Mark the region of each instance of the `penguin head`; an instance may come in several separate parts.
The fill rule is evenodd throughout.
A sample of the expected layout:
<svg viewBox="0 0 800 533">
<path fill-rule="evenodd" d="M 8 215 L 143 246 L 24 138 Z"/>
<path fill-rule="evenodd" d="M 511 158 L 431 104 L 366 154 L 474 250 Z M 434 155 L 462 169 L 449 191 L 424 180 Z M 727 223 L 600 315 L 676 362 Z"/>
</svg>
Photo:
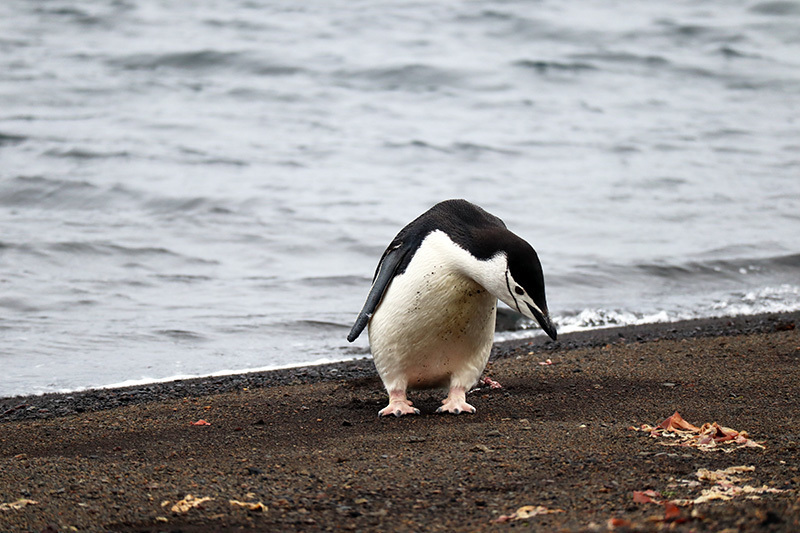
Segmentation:
<svg viewBox="0 0 800 533">
<path fill-rule="evenodd" d="M 537 322 L 550 338 L 557 340 L 557 331 L 549 316 L 546 299 L 544 277 L 540 261 L 534 249 L 524 240 L 509 232 L 505 233 L 499 255 L 505 256 L 505 261 L 500 261 L 496 263 L 499 267 L 494 274 L 495 278 L 502 274 L 503 280 L 495 280 L 493 293 L 502 301 L 525 316 Z M 504 272 L 498 272 L 504 268 Z"/>
</svg>

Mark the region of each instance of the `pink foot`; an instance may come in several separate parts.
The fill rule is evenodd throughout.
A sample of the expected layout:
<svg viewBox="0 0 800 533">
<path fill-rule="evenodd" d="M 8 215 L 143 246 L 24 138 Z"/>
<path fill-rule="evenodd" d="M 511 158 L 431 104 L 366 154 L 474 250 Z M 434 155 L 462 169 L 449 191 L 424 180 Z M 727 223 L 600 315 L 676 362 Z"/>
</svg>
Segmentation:
<svg viewBox="0 0 800 533">
<path fill-rule="evenodd" d="M 457 415 L 463 413 L 475 413 L 476 411 L 475 407 L 467 403 L 465 397 L 465 389 L 462 387 L 454 387 L 450 389 L 448 397 L 442 401 L 442 406 L 437 409 L 437 413 L 449 413 Z"/>
<path fill-rule="evenodd" d="M 388 406 L 378 412 L 379 417 L 392 415 L 399 417 L 408 414 L 414 414 L 419 415 L 420 411 L 413 407 L 413 403 L 409 400 L 406 397 L 405 391 L 392 391 L 390 394 L 390 400 Z"/>
</svg>

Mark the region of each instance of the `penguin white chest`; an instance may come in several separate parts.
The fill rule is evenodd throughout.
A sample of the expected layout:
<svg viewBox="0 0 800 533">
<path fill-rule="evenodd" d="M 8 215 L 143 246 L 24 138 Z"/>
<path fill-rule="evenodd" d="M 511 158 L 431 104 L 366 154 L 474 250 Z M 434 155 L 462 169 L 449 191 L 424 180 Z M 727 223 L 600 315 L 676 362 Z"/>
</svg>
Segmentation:
<svg viewBox="0 0 800 533">
<path fill-rule="evenodd" d="M 471 387 L 480 376 L 487 363 L 493 340 L 497 298 L 466 274 L 460 266 L 465 251 L 458 248 L 443 233 L 432 233 L 422 243 L 404 272 L 393 279 L 369 323 L 369 337 L 376 367 L 387 389 L 424 388 L 448 386 Z"/>
</svg>

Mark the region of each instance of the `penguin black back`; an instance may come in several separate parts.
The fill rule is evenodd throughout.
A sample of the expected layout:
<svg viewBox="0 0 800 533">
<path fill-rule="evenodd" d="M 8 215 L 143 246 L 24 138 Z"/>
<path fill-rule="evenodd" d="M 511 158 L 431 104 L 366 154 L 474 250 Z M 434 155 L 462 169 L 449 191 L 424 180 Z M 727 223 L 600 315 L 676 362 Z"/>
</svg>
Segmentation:
<svg viewBox="0 0 800 533">
<path fill-rule="evenodd" d="M 408 224 L 402 229 L 384 252 L 384 256 L 393 249 L 400 247 L 407 249 L 404 259 L 398 265 L 395 276 L 403 273 L 413 257 L 414 253 L 428 234 L 436 230 L 440 230 L 447 234 L 452 241 L 470 252 L 478 259 L 489 259 L 498 252 L 502 245 L 497 238 L 508 230 L 501 219 L 489 213 L 478 206 L 462 199 L 454 199 L 440 202 Z M 381 268 L 379 264 L 375 277 Z"/>
</svg>

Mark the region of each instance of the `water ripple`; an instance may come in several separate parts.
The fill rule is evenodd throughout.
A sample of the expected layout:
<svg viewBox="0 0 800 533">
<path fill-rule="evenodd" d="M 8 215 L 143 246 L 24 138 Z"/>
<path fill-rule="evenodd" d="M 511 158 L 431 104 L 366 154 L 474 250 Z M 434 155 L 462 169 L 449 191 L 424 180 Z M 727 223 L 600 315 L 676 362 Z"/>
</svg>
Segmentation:
<svg viewBox="0 0 800 533">
<path fill-rule="evenodd" d="M 755 4 L 748 9 L 752 12 L 766 15 L 783 16 L 800 16 L 800 2 L 792 1 L 777 0 L 773 1 L 762 2 Z"/>
<path fill-rule="evenodd" d="M 398 90 L 438 90 L 444 87 L 469 87 L 466 74 L 453 69 L 421 64 L 409 64 L 399 66 L 371 68 L 359 70 L 341 70 L 334 73 L 334 77 L 341 83 L 349 86 L 355 83 L 372 86 L 374 89 L 391 91 Z"/>
<path fill-rule="evenodd" d="M 305 69 L 300 67 L 271 62 L 247 52 L 224 52 L 212 49 L 157 54 L 153 53 L 142 53 L 113 58 L 107 61 L 110 65 L 128 70 L 151 70 L 170 69 L 199 72 L 204 71 L 212 73 L 221 69 L 232 69 L 244 71 L 261 76 L 288 76 L 300 73 Z"/>
</svg>

